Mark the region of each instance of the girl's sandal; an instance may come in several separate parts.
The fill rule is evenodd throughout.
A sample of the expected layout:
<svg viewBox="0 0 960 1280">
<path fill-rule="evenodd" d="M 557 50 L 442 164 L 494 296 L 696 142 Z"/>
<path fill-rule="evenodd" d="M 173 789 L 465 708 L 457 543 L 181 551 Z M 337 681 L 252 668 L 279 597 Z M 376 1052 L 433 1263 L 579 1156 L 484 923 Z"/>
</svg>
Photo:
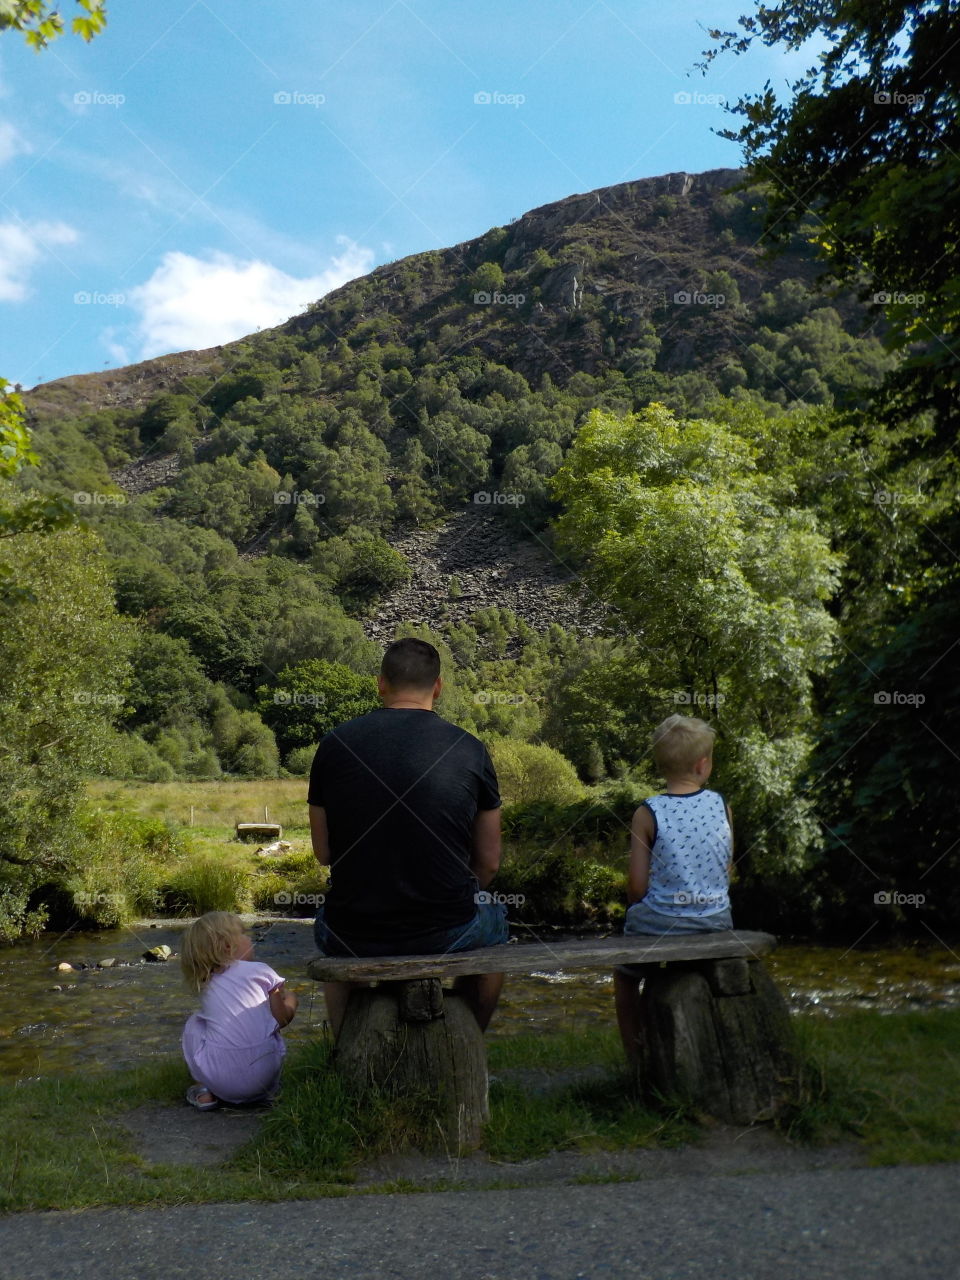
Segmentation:
<svg viewBox="0 0 960 1280">
<path fill-rule="evenodd" d="M 193 1084 L 188 1089 L 185 1096 L 188 1103 L 199 1111 L 206 1111 L 218 1108 L 220 1104 L 220 1100 L 214 1096 L 206 1086 L 198 1084 Z M 200 1102 L 199 1097 L 204 1094 L 209 1095 L 212 1100 L 207 1102 Z"/>
</svg>

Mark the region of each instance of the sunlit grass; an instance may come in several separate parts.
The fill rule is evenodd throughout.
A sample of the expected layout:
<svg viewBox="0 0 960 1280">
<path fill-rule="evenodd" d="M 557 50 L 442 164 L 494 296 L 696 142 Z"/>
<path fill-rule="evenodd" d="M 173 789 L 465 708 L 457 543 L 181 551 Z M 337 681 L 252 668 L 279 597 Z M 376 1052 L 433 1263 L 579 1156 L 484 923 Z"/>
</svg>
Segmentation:
<svg viewBox="0 0 960 1280">
<path fill-rule="evenodd" d="M 275 822 L 294 831 L 308 828 L 305 778 L 283 779 L 204 781 L 180 781 L 157 783 L 103 779 L 90 779 L 87 792 L 93 801 L 146 816 L 163 818 L 189 828 L 193 807 L 193 827 L 213 834 L 227 828 L 232 835 L 236 822 Z"/>
</svg>

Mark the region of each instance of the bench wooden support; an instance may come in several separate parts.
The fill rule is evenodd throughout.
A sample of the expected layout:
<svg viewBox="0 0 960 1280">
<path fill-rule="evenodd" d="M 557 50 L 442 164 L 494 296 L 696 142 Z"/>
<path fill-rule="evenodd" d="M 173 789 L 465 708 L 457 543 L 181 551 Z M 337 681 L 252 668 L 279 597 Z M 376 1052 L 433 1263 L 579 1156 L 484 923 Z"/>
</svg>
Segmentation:
<svg viewBox="0 0 960 1280">
<path fill-rule="evenodd" d="M 643 969 L 644 986 L 641 998 L 641 1080 L 647 1091 L 682 1097 L 715 1118 L 728 1123 L 745 1124 L 774 1119 L 794 1090 L 798 1071 L 788 1010 L 783 998 L 759 959 L 739 958 Z"/>
<path fill-rule="evenodd" d="M 435 1110 L 437 1132 L 423 1135 L 428 1146 L 441 1142 L 447 1150 L 464 1150 L 477 1144 L 488 1115 L 488 1073 L 483 1036 L 472 1013 L 462 997 L 442 990 L 439 978 L 382 983 L 374 988 L 357 988 L 350 994 L 335 1054 L 335 1068 L 347 1081 L 361 1082 L 396 1097 L 425 1096 Z"/>
<path fill-rule="evenodd" d="M 774 948 L 776 940 L 766 933 L 735 932 L 650 938 L 638 936 L 546 944 L 509 944 L 447 955 L 341 959 L 318 957 L 308 963 L 308 974 L 318 981 L 379 982 L 378 988 L 358 987 L 351 992 L 336 1050 L 336 1069 L 351 1081 L 363 1081 L 398 1095 L 427 1092 L 437 1100 L 437 1123 L 449 1148 L 475 1145 L 488 1115 L 486 1055 L 483 1038 L 469 1009 L 459 996 L 441 990 L 440 980 L 470 973 L 511 972 L 533 973 L 625 967 L 645 983 L 641 1000 L 643 1077 L 649 1088 L 665 1095 L 683 1095 L 708 1114 L 732 1123 L 749 1123 L 772 1118 L 784 1103 L 796 1074 L 787 1008 L 759 958 Z"/>
</svg>

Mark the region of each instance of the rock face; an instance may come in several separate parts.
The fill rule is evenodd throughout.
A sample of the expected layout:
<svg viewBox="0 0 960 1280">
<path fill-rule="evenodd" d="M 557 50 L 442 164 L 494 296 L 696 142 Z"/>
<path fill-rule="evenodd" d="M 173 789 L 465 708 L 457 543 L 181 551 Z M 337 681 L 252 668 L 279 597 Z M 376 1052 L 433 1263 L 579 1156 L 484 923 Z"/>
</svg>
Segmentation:
<svg viewBox="0 0 960 1280">
<path fill-rule="evenodd" d="M 541 284 L 541 294 L 543 303 L 547 305 L 576 309 L 580 305 L 583 295 L 583 263 L 569 263 L 546 272 Z"/>
<path fill-rule="evenodd" d="M 405 556 L 413 571 L 411 581 L 381 602 L 374 615 L 363 623 L 368 636 L 381 643 L 389 643 L 399 622 L 411 622 L 437 628 L 445 622 L 463 622 L 479 609 L 494 607 L 509 609 L 539 632 L 554 622 L 592 635 L 601 628 L 603 613 L 599 604 L 578 586 L 576 577 L 544 543 L 524 540 L 510 529 L 501 512 L 478 504 L 454 515 L 437 529 L 416 531 L 393 540 L 392 545 Z M 451 579 L 456 577 L 459 594 L 451 599 Z"/>
<path fill-rule="evenodd" d="M 157 457 L 148 456 L 111 473 L 112 479 L 130 495 L 134 495 L 148 492 L 160 486 L 170 484 L 180 472 L 180 462 L 177 453 Z"/>
</svg>

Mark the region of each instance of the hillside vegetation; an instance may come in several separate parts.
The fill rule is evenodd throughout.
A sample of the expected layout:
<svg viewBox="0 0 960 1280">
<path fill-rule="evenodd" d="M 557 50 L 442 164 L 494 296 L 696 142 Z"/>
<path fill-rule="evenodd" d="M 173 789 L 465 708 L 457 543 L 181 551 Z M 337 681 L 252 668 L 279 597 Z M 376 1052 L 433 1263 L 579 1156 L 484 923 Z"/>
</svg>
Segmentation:
<svg viewBox="0 0 960 1280">
<path fill-rule="evenodd" d="M 323 732 L 376 704 L 374 679 L 383 643 L 397 633 L 424 634 L 442 651 L 446 687 L 440 713 L 496 744 L 521 802 L 567 807 L 586 785 L 601 810 L 611 788 L 654 786 L 646 745 L 652 725 L 677 709 L 703 715 L 718 727 L 717 783 L 734 805 L 741 848 L 737 905 L 775 923 L 837 925 L 873 912 L 874 883 L 900 885 L 903 849 L 876 850 L 870 877 L 841 853 L 849 793 L 816 752 L 842 753 L 844 719 L 868 714 L 884 691 L 887 735 L 917 709 L 886 688 L 875 664 L 844 660 L 885 645 L 896 612 L 924 574 L 917 535 L 952 498 L 949 471 L 897 451 L 900 437 L 922 428 L 875 424 L 868 397 L 893 366 L 874 312 L 850 294 L 825 295 L 804 227 L 777 259 L 757 248 L 766 194 L 727 170 L 621 184 L 545 206 L 462 245 L 412 256 L 343 286 L 282 326 L 225 346 L 46 384 L 24 397 L 41 465 L 22 468 L 15 493 L 68 494 L 88 528 L 20 537 L 48 547 L 28 574 L 6 657 L 20 673 L 2 706 L 9 853 L 0 870 L 8 935 L 43 920 L 44 888 L 85 855 L 70 810 L 89 771 L 145 781 L 302 776 Z M 56 803 L 38 798 L 29 781 L 67 703 L 82 721 Z M 936 916 L 956 900 L 956 860 L 931 847 L 911 852 L 927 864 Z M 95 588 L 96 612 L 71 621 L 69 607 Z M 579 826 L 551 837 L 577 846 Z"/>
</svg>

